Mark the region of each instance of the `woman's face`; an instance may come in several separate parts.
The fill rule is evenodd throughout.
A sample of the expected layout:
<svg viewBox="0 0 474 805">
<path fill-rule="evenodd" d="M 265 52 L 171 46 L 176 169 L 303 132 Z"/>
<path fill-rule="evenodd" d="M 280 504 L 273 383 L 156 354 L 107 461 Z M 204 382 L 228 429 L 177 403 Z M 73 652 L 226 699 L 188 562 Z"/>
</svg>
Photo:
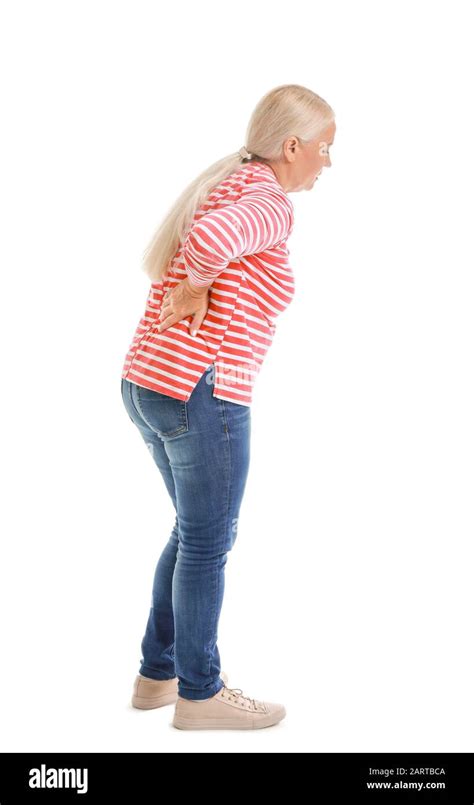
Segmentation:
<svg viewBox="0 0 474 805">
<path fill-rule="evenodd" d="M 304 144 L 295 136 L 288 138 L 284 145 L 284 158 L 276 163 L 272 163 L 272 167 L 284 189 L 288 192 L 303 190 L 311 190 L 323 168 L 331 166 L 329 149 L 334 140 L 336 128 L 334 121 L 314 140 Z"/>
<path fill-rule="evenodd" d="M 300 180 L 302 185 L 300 189 L 311 189 L 320 174 L 325 167 L 331 167 L 331 162 L 329 149 L 333 142 L 336 128 L 333 122 L 322 134 L 312 141 L 303 145 L 298 143 L 300 150 L 296 161 Z"/>
</svg>

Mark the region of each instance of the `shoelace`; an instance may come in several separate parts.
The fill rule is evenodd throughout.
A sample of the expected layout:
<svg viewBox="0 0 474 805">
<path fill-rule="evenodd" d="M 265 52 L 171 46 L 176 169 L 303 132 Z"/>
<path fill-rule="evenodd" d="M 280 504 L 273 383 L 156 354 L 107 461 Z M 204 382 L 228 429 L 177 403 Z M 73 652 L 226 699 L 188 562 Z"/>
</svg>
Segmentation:
<svg viewBox="0 0 474 805">
<path fill-rule="evenodd" d="M 227 694 L 231 694 L 235 699 L 243 699 L 247 701 L 254 710 L 258 709 L 256 700 L 244 695 L 242 690 L 237 688 L 232 688 L 234 689 L 228 688 L 225 684 L 224 689 Z"/>
</svg>

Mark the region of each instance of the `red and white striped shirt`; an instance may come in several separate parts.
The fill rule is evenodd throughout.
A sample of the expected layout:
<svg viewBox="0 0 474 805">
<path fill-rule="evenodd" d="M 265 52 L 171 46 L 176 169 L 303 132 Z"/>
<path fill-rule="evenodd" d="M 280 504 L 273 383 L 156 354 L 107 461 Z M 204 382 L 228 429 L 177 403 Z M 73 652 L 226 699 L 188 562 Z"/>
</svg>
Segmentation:
<svg viewBox="0 0 474 805">
<path fill-rule="evenodd" d="M 293 205 L 270 166 L 261 162 L 248 162 L 241 165 L 215 187 L 195 214 L 191 227 L 168 267 L 167 275 L 158 282 L 152 282 L 144 314 L 138 324 L 123 365 L 122 378 L 186 402 L 200 378 L 211 363 L 215 365 L 213 395 L 218 398 L 249 406 L 255 381 L 276 329 L 275 319 L 290 303 L 294 294 L 294 279 L 288 260 L 287 238 L 292 232 L 294 221 Z M 167 291 L 187 276 L 193 284 L 203 286 L 212 281 L 209 292 L 209 306 L 205 317 L 195 336 L 190 335 L 191 315 L 158 333 L 162 298 Z"/>
</svg>

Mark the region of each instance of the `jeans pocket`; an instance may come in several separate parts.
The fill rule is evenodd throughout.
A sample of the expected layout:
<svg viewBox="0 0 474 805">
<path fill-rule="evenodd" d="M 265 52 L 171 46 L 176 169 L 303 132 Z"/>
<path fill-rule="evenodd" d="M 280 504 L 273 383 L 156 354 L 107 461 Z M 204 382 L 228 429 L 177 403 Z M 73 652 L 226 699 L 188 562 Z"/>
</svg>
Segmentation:
<svg viewBox="0 0 474 805">
<path fill-rule="evenodd" d="M 186 402 L 141 386 L 136 386 L 136 406 L 147 425 L 163 440 L 168 440 L 188 431 L 189 427 L 187 406 Z"/>
</svg>

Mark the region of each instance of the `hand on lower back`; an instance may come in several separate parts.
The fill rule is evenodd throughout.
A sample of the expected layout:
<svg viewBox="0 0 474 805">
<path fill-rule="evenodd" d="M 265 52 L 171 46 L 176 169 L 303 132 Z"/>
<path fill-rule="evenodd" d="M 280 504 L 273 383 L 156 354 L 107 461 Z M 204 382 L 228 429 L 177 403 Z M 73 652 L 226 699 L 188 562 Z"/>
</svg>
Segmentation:
<svg viewBox="0 0 474 805">
<path fill-rule="evenodd" d="M 159 318 L 160 323 L 158 329 L 161 332 L 174 324 L 191 315 L 193 316 L 190 327 L 190 331 L 192 335 L 198 330 L 207 313 L 209 302 L 209 286 L 198 287 L 191 285 L 187 276 L 171 290 L 169 290 L 163 299 L 161 311 Z"/>
</svg>

